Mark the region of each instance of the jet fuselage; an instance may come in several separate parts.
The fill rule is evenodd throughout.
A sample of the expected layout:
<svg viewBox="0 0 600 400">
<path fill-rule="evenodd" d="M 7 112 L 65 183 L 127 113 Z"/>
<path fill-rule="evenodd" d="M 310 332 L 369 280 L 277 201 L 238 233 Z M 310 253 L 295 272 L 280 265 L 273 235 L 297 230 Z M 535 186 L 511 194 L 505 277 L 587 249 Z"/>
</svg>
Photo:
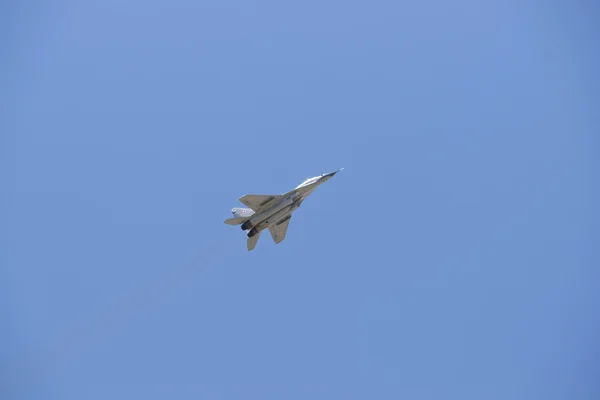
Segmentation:
<svg viewBox="0 0 600 400">
<path fill-rule="evenodd" d="M 307 179 L 302 183 L 292 190 L 282 195 L 246 195 L 238 199 L 250 208 L 232 208 L 233 217 L 224 222 L 230 225 L 236 225 L 241 224 L 241 229 L 246 231 L 249 239 L 248 244 L 248 250 L 252 250 L 256 244 L 256 242 L 261 231 L 269 228 L 276 243 L 282 241 L 285 237 L 291 215 L 314 190 L 323 183 L 327 181 L 336 174 L 340 170 Z"/>
</svg>

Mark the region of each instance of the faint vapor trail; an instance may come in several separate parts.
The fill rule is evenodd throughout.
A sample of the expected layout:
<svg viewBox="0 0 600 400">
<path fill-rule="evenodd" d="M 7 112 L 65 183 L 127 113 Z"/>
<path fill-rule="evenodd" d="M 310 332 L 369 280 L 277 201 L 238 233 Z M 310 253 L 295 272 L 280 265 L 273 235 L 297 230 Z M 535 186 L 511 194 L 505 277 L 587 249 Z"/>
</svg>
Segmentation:
<svg viewBox="0 0 600 400">
<path fill-rule="evenodd" d="M 86 324 L 90 327 L 87 329 L 88 335 L 82 335 L 77 331 L 71 331 L 70 339 L 67 345 L 59 347 L 59 350 L 65 347 L 73 347 L 74 342 L 73 338 L 77 338 L 79 343 L 92 333 L 96 335 L 100 332 L 108 333 L 109 328 L 114 327 L 126 317 L 143 307 L 147 307 L 152 301 L 157 302 L 162 298 L 167 296 L 185 279 L 190 278 L 190 274 L 197 272 L 199 267 L 205 268 L 212 265 L 222 258 L 223 241 L 216 241 L 207 246 L 205 250 L 197 254 L 190 260 L 181 264 L 177 267 L 166 270 L 164 275 L 157 276 L 145 285 L 139 288 L 124 299 L 113 306 L 114 310 L 107 312 L 104 317 L 95 319 L 94 324 Z M 58 354 L 62 354 L 61 350 Z"/>
<path fill-rule="evenodd" d="M 75 326 L 65 332 L 50 350 L 49 354 L 40 354 L 34 358 L 28 358 L 18 365 L 14 365 L 10 374 L 1 373 L 4 377 L 0 377 L 0 393 L 7 393 L 17 388 L 20 383 L 26 386 L 34 381 L 38 381 L 37 377 L 42 379 L 55 369 L 71 355 L 86 344 L 89 346 L 94 339 L 100 340 L 115 330 L 142 308 L 147 308 L 152 301 L 157 303 L 169 295 L 185 280 L 189 280 L 193 273 L 200 272 L 200 268 L 208 268 L 213 266 L 221 260 L 225 254 L 224 239 L 217 239 L 213 243 L 209 243 L 203 251 L 197 253 L 174 268 L 169 268 L 129 293 L 126 297 L 115 303 L 104 314 L 91 317 L 89 321 L 82 323 L 79 327 Z"/>
</svg>

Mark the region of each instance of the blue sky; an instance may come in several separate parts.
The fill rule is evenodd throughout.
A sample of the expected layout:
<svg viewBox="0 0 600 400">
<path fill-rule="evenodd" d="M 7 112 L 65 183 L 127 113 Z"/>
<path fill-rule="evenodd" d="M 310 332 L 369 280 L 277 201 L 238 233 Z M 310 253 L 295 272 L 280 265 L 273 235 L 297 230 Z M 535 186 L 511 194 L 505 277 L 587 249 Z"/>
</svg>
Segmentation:
<svg viewBox="0 0 600 400">
<path fill-rule="evenodd" d="M 460 1 L 456 2 L 300 2 L 106 1 L 98 3 L 74 1 L 8 3 L 0 7 L 2 35 L 0 146 L 1 171 L 0 367 L 2 390 L 10 399 L 242 399 L 597 399 L 600 394 L 600 316 L 598 228 L 598 133 L 600 104 L 598 7 L 589 2 Z M 244 232 L 223 224 L 242 194 L 281 194 L 309 177 L 341 168 L 346 169 L 316 191 L 293 216 L 285 242 L 276 245 L 264 235 L 253 253 L 247 253 Z"/>
</svg>

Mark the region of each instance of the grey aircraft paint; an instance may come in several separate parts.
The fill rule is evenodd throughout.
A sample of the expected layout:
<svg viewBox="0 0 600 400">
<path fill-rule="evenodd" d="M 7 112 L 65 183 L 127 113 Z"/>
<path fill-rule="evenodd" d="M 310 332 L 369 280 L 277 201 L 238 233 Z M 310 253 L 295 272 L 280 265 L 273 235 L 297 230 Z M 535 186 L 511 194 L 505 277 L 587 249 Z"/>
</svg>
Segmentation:
<svg viewBox="0 0 600 400">
<path fill-rule="evenodd" d="M 292 190 L 281 195 L 244 195 L 238 200 L 249 208 L 236 207 L 232 209 L 233 218 L 226 219 L 224 223 L 231 225 L 241 225 L 241 229 L 247 233 L 248 240 L 247 245 L 248 251 L 254 250 L 261 233 L 265 229 L 269 229 L 272 237 L 276 244 L 284 240 L 286 235 L 288 226 L 293 212 L 300 207 L 301 203 L 319 186 L 327 181 L 343 168 L 340 170 L 310 178 L 306 180 Z"/>
</svg>

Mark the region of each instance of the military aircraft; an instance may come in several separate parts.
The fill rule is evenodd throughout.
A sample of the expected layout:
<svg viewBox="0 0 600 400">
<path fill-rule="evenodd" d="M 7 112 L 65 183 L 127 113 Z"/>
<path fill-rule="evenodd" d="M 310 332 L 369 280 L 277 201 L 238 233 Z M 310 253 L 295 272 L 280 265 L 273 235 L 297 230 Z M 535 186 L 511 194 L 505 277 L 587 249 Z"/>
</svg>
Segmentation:
<svg viewBox="0 0 600 400">
<path fill-rule="evenodd" d="M 281 195 L 265 195 L 251 194 L 242 196 L 239 201 L 250 208 L 240 208 L 236 207 L 231 210 L 234 217 L 224 221 L 225 224 L 232 225 L 241 225 L 241 229 L 248 233 L 247 247 L 248 251 L 252 251 L 255 247 L 262 231 L 268 228 L 276 245 L 285 239 L 292 212 L 299 208 L 303 201 L 319 186 L 327 181 L 343 168 L 337 171 L 320 175 L 307 179 L 295 188 L 288 192 Z"/>
</svg>

